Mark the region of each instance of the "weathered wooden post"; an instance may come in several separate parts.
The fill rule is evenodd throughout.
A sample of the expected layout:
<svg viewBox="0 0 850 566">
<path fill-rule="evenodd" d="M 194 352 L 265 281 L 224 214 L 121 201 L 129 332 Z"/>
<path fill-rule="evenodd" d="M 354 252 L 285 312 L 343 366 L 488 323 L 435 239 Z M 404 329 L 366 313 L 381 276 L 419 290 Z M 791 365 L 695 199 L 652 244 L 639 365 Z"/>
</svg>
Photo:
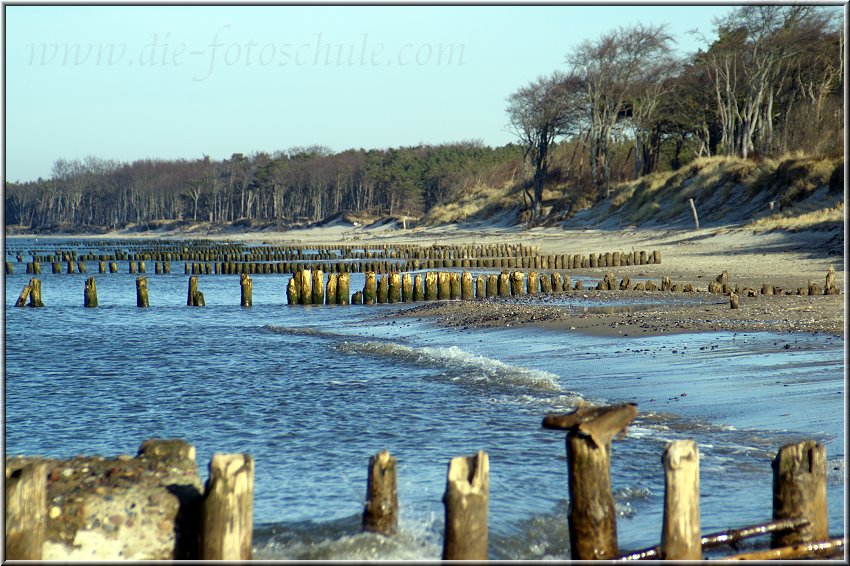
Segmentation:
<svg viewBox="0 0 850 566">
<path fill-rule="evenodd" d="M 838 294 L 840 292 L 835 283 L 835 279 L 836 275 L 835 270 L 832 264 L 830 264 L 828 270 L 825 280 L 824 293 L 829 295 L 834 294 Z"/>
<path fill-rule="evenodd" d="M 388 451 L 384 450 L 369 458 L 369 464 L 366 501 L 362 517 L 362 525 L 364 530 L 389 536 L 396 533 L 398 520 L 397 479 L 396 459 Z"/>
<path fill-rule="evenodd" d="M 524 273 L 519 271 L 515 271 L 510 274 L 510 295 L 525 295 L 525 286 Z"/>
<path fill-rule="evenodd" d="M 569 496 L 569 530 L 572 560 L 613 559 L 618 555 L 616 524 L 616 510 L 611 490 L 610 469 L 610 450 L 612 438 L 621 433 L 637 414 L 636 404 L 629 403 L 610 407 L 583 407 L 564 415 L 551 414 L 543 418 L 543 428 L 567 431 L 567 448 Z"/>
<path fill-rule="evenodd" d="M 826 447 L 812 439 L 801 442 L 788 444 L 781 447 L 772 463 L 773 473 L 773 520 L 804 518 L 810 522 L 807 526 L 791 532 L 773 533 L 771 539 L 771 547 L 776 548 L 798 544 L 824 541 L 829 538 L 826 490 Z"/>
<path fill-rule="evenodd" d="M 428 271 L 425 275 L 425 301 L 432 301 L 437 300 L 438 294 L 438 288 L 437 280 L 438 278 L 436 272 Z"/>
<path fill-rule="evenodd" d="M 47 464 L 43 462 L 29 463 L 13 471 L 7 466 L 5 476 L 5 559 L 10 560 L 41 560 L 43 546 L 46 538 L 47 480 Z"/>
<path fill-rule="evenodd" d="M 377 304 L 383 304 L 387 303 L 388 298 L 389 286 L 388 275 L 387 277 L 387 273 L 381 274 L 378 280 L 377 293 Z"/>
<path fill-rule="evenodd" d="M 325 293 L 325 303 L 329 305 L 338 304 L 338 282 L 339 274 L 335 273 L 329 273 Z"/>
<path fill-rule="evenodd" d="M 448 469 L 446 490 L 443 499 L 445 510 L 445 527 L 442 560 L 488 560 L 488 507 L 489 485 L 489 459 L 486 452 L 479 450 L 476 455 L 451 458 Z"/>
<path fill-rule="evenodd" d="M 311 304 L 320 305 L 324 304 L 324 275 L 322 269 L 317 269 L 312 272 L 312 285 Z"/>
<path fill-rule="evenodd" d="M 377 291 L 376 279 L 376 275 L 374 271 L 367 271 L 365 275 L 365 282 L 363 292 L 363 304 L 367 305 L 371 305 L 375 303 Z"/>
<path fill-rule="evenodd" d="M 443 300 L 451 300 L 451 291 L 450 274 L 447 272 L 438 272 L 438 287 L 437 291 L 438 295 L 438 299 Z"/>
<path fill-rule="evenodd" d="M 117 262 L 113 261 L 109 262 L 109 272 L 112 273 L 117 273 L 118 269 Z"/>
<path fill-rule="evenodd" d="M 8 276 L 13 274 L 13 263 L 9 261 L 5 262 L 5 272 Z"/>
<path fill-rule="evenodd" d="M 662 276 L 661 285 L 661 291 L 670 291 L 672 286 L 671 281 L 669 276 Z"/>
<path fill-rule="evenodd" d="M 149 306 L 148 298 L 147 277 L 136 277 L 136 289 L 137 307 L 145 308 Z"/>
<path fill-rule="evenodd" d="M 730 309 L 739 309 L 739 297 L 736 293 L 732 292 L 730 292 Z"/>
<path fill-rule="evenodd" d="M 200 555 L 200 560 L 250 560 L 252 551 L 253 505 L 254 461 L 249 454 L 214 454 L 209 465 L 209 477 L 206 483 L 202 511 L 202 521 Z"/>
<path fill-rule="evenodd" d="M 475 282 L 475 297 L 480 300 L 486 297 L 486 287 L 487 275 L 481 274 L 476 277 Z"/>
<path fill-rule="evenodd" d="M 540 288 L 539 275 L 538 271 L 530 271 L 528 274 L 528 280 L 527 285 L 529 294 L 537 294 Z"/>
<path fill-rule="evenodd" d="M 397 272 L 393 272 L 389 274 L 388 289 L 388 303 L 399 303 L 402 299 L 402 295 L 401 274 Z"/>
<path fill-rule="evenodd" d="M 241 299 L 240 303 L 242 307 L 252 307 L 252 281 L 250 277 L 246 274 L 241 274 L 240 277 Z"/>
<path fill-rule="evenodd" d="M 402 301 L 406 303 L 413 301 L 413 276 L 409 273 L 404 273 L 401 278 Z"/>
<path fill-rule="evenodd" d="M 188 283 L 187 302 L 187 306 L 193 306 L 193 301 L 194 297 L 197 292 L 198 288 L 198 277 L 193 275 L 189 277 Z"/>
<path fill-rule="evenodd" d="M 413 282 L 413 292 L 412 299 L 414 302 L 418 302 L 423 301 L 425 297 L 424 290 L 424 283 L 422 274 L 415 274 Z"/>
<path fill-rule="evenodd" d="M 472 275 L 468 271 L 464 271 L 460 277 L 460 285 L 461 289 L 460 296 L 461 299 L 466 301 L 475 299 L 475 293 Z"/>
<path fill-rule="evenodd" d="M 337 302 L 341 305 L 348 305 L 350 302 L 350 275 L 347 271 L 343 273 L 339 274 L 337 282 Z"/>
<path fill-rule="evenodd" d="M 23 288 L 15 304 L 15 307 L 25 307 L 31 293 L 32 287 L 30 283 L 27 283 Z"/>
<path fill-rule="evenodd" d="M 664 508 L 661 541 L 661 557 L 666 560 L 702 560 L 702 546 L 700 529 L 699 482 L 699 453 L 696 443 L 691 440 L 678 440 L 668 444 L 661 459 L 664 467 L 665 482 Z"/>
<path fill-rule="evenodd" d="M 298 304 L 300 296 L 300 292 L 297 286 L 297 281 L 298 275 L 296 274 L 289 278 L 287 285 L 286 294 L 287 300 L 287 304 L 291 306 Z"/>
<path fill-rule="evenodd" d="M 88 277 L 85 282 L 84 291 L 84 307 L 89 308 L 93 308 L 98 306 L 98 302 L 96 286 L 94 277 Z"/>
<path fill-rule="evenodd" d="M 41 281 L 34 277 L 30 279 L 28 285 L 31 291 L 28 293 L 29 299 L 29 306 L 34 308 L 43 307 L 44 305 L 42 301 L 41 288 Z M 22 290 L 21 298 L 24 294 Z"/>
<path fill-rule="evenodd" d="M 496 297 L 499 292 L 499 274 L 488 274 L 486 281 L 486 297 Z"/>
<path fill-rule="evenodd" d="M 461 300 L 461 274 L 456 272 L 450 272 L 449 276 L 450 292 L 450 299 L 455 300 Z"/>
</svg>

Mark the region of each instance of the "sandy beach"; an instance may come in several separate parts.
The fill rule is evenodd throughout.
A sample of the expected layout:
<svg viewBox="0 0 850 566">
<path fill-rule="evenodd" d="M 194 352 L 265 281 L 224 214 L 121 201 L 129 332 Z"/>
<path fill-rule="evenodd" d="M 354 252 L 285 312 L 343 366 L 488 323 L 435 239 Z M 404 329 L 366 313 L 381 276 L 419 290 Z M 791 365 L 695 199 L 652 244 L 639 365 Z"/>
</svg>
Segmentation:
<svg viewBox="0 0 850 566">
<path fill-rule="evenodd" d="M 672 300 L 631 309 L 616 308 L 580 310 L 569 306 L 547 304 L 546 297 L 486 300 L 473 304 L 445 302 L 416 306 L 402 312 L 399 316 L 431 317 L 436 324 L 464 328 L 535 324 L 568 331 L 636 336 L 670 332 L 723 330 L 799 332 L 826 332 L 843 335 L 845 306 L 845 269 L 844 236 L 842 231 L 758 232 L 738 226 L 691 230 L 623 229 L 617 230 L 545 228 L 523 229 L 517 226 L 481 225 L 455 225 L 404 229 L 394 223 L 363 228 L 340 222 L 328 225 L 297 230 L 245 232 L 197 229 L 187 232 L 114 232 L 98 236 L 65 235 L 60 238 L 127 239 L 156 237 L 166 239 L 204 238 L 249 243 L 353 244 L 376 245 L 399 243 L 452 245 L 500 243 L 520 243 L 539 247 L 541 254 L 585 254 L 611 251 L 660 250 L 663 262 L 649 265 L 582 269 L 579 274 L 601 278 L 606 271 L 612 271 L 619 280 L 623 276 L 659 279 L 668 275 L 673 283 L 692 284 L 700 293 L 664 294 Z M 740 296 L 740 309 L 730 310 L 728 295 L 706 293 L 709 282 L 726 269 L 731 287 L 738 285 L 759 290 L 764 283 L 795 291 L 812 281 L 823 287 L 829 265 L 833 265 L 841 295 L 812 296 L 780 295 Z M 660 292 L 628 292 L 587 290 L 564 293 L 561 298 L 617 304 L 660 296 Z"/>
</svg>

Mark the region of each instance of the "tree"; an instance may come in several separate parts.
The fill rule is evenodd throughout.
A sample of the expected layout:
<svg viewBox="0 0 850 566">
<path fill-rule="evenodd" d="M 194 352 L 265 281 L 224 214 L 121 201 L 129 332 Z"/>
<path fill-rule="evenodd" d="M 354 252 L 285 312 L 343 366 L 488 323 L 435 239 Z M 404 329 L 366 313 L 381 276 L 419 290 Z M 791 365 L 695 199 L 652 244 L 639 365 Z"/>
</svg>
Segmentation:
<svg viewBox="0 0 850 566">
<path fill-rule="evenodd" d="M 558 137 L 579 133 L 584 114 L 584 82 L 576 76 L 556 71 L 548 76 L 541 76 L 515 92 L 508 97 L 507 111 L 510 128 L 520 141 L 526 159 L 530 160 L 534 169 L 532 185 L 533 193 L 525 190 L 531 202 L 532 220 L 538 220 L 541 214 L 543 186 L 549 168 L 550 150 Z"/>
</svg>

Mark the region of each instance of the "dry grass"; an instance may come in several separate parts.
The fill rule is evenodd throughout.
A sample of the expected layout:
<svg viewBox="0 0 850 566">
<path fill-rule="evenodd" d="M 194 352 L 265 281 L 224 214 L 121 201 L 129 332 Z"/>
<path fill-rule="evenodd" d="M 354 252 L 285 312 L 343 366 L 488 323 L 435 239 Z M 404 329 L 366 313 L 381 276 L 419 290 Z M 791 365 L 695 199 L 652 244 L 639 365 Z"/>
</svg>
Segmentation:
<svg viewBox="0 0 850 566">
<path fill-rule="evenodd" d="M 833 206 L 799 214 L 792 212 L 778 213 L 752 222 L 747 226 L 757 232 L 764 232 L 774 230 L 798 230 L 823 229 L 843 226 L 844 220 L 844 202 L 842 201 Z"/>
<path fill-rule="evenodd" d="M 497 188 L 482 186 L 472 187 L 464 197 L 454 202 L 442 203 L 431 208 L 425 216 L 421 219 L 420 224 L 433 226 L 461 222 L 480 216 L 521 204 L 521 196 L 515 191 L 511 191 L 509 184 Z"/>
</svg>

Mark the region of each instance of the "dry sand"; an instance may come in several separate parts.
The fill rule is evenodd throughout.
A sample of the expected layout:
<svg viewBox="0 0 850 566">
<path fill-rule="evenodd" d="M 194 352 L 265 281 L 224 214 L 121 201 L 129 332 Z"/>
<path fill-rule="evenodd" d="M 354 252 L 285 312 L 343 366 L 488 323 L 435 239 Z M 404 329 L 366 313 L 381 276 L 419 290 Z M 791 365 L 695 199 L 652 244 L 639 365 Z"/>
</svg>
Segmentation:
<svg viewBox="0 0 850 566">
<path fill-rule="evenodd" d="M 546 304 L 540 300 L 486 300 L 472 305 L 460 303 L 436 303 L 415 307 L 407 316 L 429 316 L 439 324 L 468 328 L 531 324 L 576 331 L 636 336 L 651 333 L 724 329 L 843 333 L 845 306 L 845 256 L 843 231 L 757 232 L 738 226 L 705 228 L 700 230 L 659 230 L 630 228 L 618 230 L 539 228 L 525 230 L 520 227 L 491 225 L 401 229 L 393 224 L 372 228 L 353 227 L 349 224 L 339 223 L 321 227 L 277 232 L 193 231 L 189 233 L 112 233 L 91 238 L 199 238 L 251 242 L 322 244 L 374 244 L 413 243 L 422 245 L 453 244 L 518 243 L 539 246 L 541 254 L 586 254 L 612 251 L 660 250 L 662 264 L 611 268 L 583 269 L 572 273 L 600 277 L 610 269 L 618 278 L 642 276 L 658 279 L 668 275 L 674 283 L 692 283 L 701 293 L 682 294 L 674 302 L 627 312 L 621 310 L 579 312 L 574 308 Z M 739 310 L 730 310 L 727 296 L 705 294 L 708 283 L 724 270 L 728 271 L 730 283 L 760 289 L 764 282 L 789 290 L 807 286 L 811 279 L 822 287 L 829 265 L 836 269 L 836 282 L 842 294 L 838 296 L 773 296 L 741 297 Z M 586 297 L 611 302 L 623 302 L 623 292 L 578 291 L 571 293 L 578 302 Z M 697 295 L 711 304 L 687 305 Z M 658 297 L 660 293 L 630 293 L 626 296 Z"/>
</svg>

